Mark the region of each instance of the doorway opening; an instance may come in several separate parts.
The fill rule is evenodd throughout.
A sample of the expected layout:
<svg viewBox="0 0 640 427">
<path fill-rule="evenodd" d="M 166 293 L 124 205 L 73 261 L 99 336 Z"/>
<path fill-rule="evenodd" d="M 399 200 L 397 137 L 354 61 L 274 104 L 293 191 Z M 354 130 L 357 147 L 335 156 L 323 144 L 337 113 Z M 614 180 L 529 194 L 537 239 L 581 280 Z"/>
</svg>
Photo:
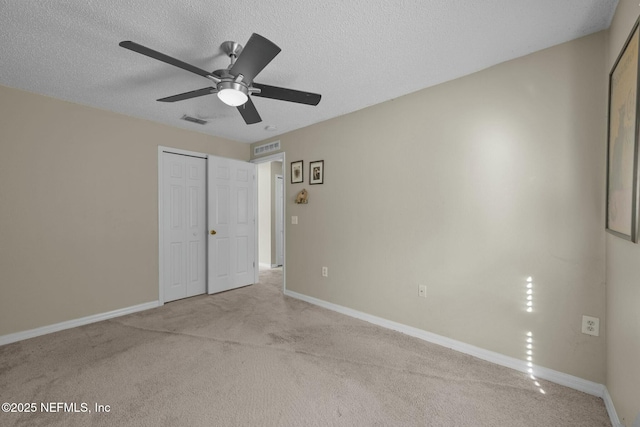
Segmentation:
<svg viewBox="0 0 640 427">
<path fill-rule="evenodd" d="M 286 290 L 285 279 L 286 257 L 285 228 L 285 210 L 286 188 L 285 153 L 278 153 L 270 156 L 252 160 L 252 162 L 257 164 L 258 174 L 258 204 L 257 208 L 258 214 L 258 257 L 260 270 L 282 270 L 282 290 Z"/>
</svg>

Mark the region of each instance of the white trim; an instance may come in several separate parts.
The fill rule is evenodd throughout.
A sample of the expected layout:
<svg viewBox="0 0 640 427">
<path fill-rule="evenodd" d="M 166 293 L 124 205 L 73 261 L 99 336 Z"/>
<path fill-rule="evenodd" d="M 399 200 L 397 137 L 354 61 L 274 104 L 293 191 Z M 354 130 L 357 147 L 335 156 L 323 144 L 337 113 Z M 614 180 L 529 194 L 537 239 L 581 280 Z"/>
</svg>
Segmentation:
<svg viewBox="0 0 640 427">
<path fill-rule="evenodd" d="M 183 155 L 207 159 L 207 154 L 185 150 L 162 146 L 158 146 L 158 178 L 157 182 L 158 188 L 158 252 L 159 284 L 158 302 L 160 306 L 164 304 L 164 288 L 163 259 L 164 235 L 163 226 L 164 222 L 163 203 L 163 181 L 164 177 L 163 172 L 163 153 L 167 153 Z"/>
<path fill-rule="evenodd" d="M 77 327 L 101 321 L 134 313 L 154 308 L 162 305 L 157 301 L 150 302 L 111 311 L 62 322 L 29 330 L 11 334 L 0 336 L 0 346 L 47 334 Z"/>
<path fill-rule="evenodd" d="M 613 427 L 625 427 L 620 421 L 616 411 L 614 405 L 613 401 L 606 387 L 604 387 L 603 395 L 602 397 L 604 401 L 609 417 Z"/>
<path fill-rule="evenodd" d="M 283 176 L 284 174 L 285 158 L 285 154 L 284 152 L 281 152 L 267 156 L 252 159 L 251 162 L 256 164 L 261 163 L 276 161 L 282 161 L 283 163 Z"/>
<path fill-rule="evenodd" d="M 265 263 L 259 263 L 259 267 L 265 269 L 269 269 L 273 268 L 271 264 Z"/>
<path fill-rule="evenodd" d="M 524 360 L 521 360 L 432 333 L 345 307 L 285 289 L 285 295 L 334 311 L 389 329 L 464 353 L 489 362 L 527 373 L 529 368 Z M 606 389 L 604 385 L 550 369 L 534 365 L 533 370 L 535 376 L 588 394 L 603 398 Z"/>
<path fill-rule="evenodd" d="M 283 191 L 283 216 L 285 220 L 284 222 L 283 237 L 283 253 L 284 253 L 282 269 L 283 269 L 283 291 L 287 293 L 286 286 L 286 246 L 287 220 L 286 207 L 287 183 L 286 179 L 287 175 L 286 159 L 286 155 L 284 151 L 271 155 L 252 159 L 251 162 L 258 164 L 267 162 L 278 161 L 282 161 Z M 256 243 L 256 259 L 259 259 L 258 252 L 258 246 Z M 256 201 L 258 196 L 256 191 Z M 258 236 L 256 230 L 256 238 Z M 256 276 L 256 283 L 258 280 Z M 255 274 L 258 274 L 257 270 Z"/>
<path fill-rule="evenodd" d="M 282 199 L 283 199 L 281 212 L 282 216 L 282 237 L 283 235 L 282 242 L 282 258 L 284 264 L 284 229 L 286 225 L 284 210 L 285 198 L 285 183 L 283 174 L 275 174 L 275 180 L 274 184 L 276 189 L 276 195 L 277 193 L 278 182 L 277 184 L 278 179 L 282 179 Z M 278 247 L 276 242 L 275 260 L 273 258 L 272 261 L 275 261 L 272 265 L 272 269 L 281 266 L 277 263 L 278 259 Z M 276 241 L 277 243 L 277 234 L 278 230 L 276 225 L 275 232 L 276 230 Z M 284 171 L 284 162 L 282 168 Z M 277 215 L 275 220 L 278 221 Z"/>
</svg>

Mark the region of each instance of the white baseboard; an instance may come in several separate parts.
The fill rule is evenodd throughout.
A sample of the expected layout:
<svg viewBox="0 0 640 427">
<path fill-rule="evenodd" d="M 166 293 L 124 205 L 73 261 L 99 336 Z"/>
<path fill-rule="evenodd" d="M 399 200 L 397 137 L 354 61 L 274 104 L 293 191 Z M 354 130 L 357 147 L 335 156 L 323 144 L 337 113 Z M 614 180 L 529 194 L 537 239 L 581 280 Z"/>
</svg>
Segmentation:
<svg viewBox="0 0 640 427">
<path fill-rule="evenodd" d="M 620 421 L 614 406 L 613 401 L 609 393 L 607 388 L 605 386 L 602 397 L 609 416 L 611 422 L 613 427 L 624 427 Z"/>
<path fill-rule="evenodd" d="M 393 330 L 476 357 L 483 360 L 523 372 L 528 373 L 529 366 L 526 361 L 518 359 L 468 344 L 429 332 L 385 319 L 335 304 L 285 289 L 285 295 L 334 311 L 380 326 Z M 606 389 L 604 385 L 550 369 L 534 365 L 533 372 L 536 377 L 599 397 L 604 398 Z"/>
<path fill-rule="evenodd" d="M 157 307 L 161 305 L 158 301 L 154 301 L 103 313 L 84 317 L 54 324 L 29 330 L 0 336 L 0 345 L 3 345 L 59 331 L 89 324 L 146 310 Z"/>
</svg>

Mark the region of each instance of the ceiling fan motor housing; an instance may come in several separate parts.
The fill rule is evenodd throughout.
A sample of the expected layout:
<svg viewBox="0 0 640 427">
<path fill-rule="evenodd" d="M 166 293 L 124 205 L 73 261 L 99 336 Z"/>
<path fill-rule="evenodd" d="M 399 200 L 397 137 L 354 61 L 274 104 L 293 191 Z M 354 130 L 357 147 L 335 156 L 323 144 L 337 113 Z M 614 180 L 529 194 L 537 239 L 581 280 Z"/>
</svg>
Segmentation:
<svg viewBox="0 0 640 427">
<path fill-rule="evenodd" d="M 217 87 L 218 91 L 223 91 L 221 90 L 229 89 L 238 91 L 242 92 L 246 95 L 248 95 L 248 89 L 245 83 L 240 82 L 224 80 L 217 84 Z"/>
</svg>

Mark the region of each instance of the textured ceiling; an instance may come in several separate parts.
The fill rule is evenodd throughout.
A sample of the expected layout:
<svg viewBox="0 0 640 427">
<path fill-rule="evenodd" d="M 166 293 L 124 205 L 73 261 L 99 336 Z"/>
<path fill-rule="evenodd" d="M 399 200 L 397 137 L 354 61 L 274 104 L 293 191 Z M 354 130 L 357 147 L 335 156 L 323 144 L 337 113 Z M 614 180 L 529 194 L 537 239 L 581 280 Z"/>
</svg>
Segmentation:
<svg viewBox="0 0 640 427">
<path fill-rule="evenodd" d="M 486 68 L 492 65 L 608 28 L 618 0 L 325 0 L 321 1 L 287 0 L 255 1 L 247 0 L 68 0 L 64 1 L 0 0 L 0 84 L 15 88 L 243 142 L 253 142 L 316 123 Z M 209 86 L 209 80 L 117 46 L 120 41 L 130 40 L 210 71 L 227 67 L 228 59 L 218 48 L 223 41 L 230 40 L 244 44 L 255 31 L 281 47 L 282 51 L 256 78 L 256 82 L 323 94 L 321 102 L 315 107 L 263 98 L 252 98 L 264 121 L 247 126 L 236 109 L 222 104 L 214 94 L 170 104 L 155 102 L 159 98 Z M 179 120 L 185 114 L 210 121 L 203 126 Z M 267 125 L 277 126 L 277 132 L 264 130 Z"/>
</svg>

